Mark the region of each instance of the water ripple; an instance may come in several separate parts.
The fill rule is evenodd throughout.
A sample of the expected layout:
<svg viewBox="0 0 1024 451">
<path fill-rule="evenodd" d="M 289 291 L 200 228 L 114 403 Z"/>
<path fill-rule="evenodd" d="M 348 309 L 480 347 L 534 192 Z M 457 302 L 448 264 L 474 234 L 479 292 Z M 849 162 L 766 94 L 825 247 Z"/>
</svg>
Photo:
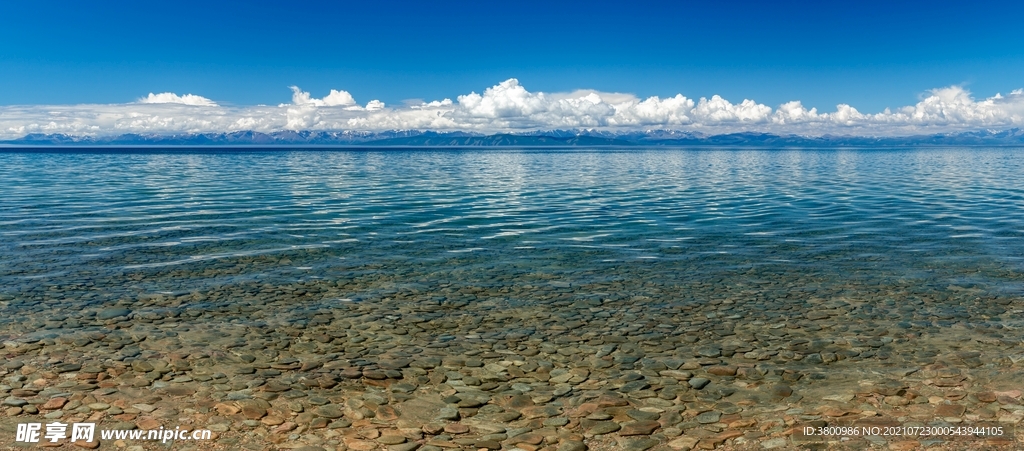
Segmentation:
<svg viewBox="0 0 1024 451">
<path fill-rule="evenodd" d="M 874 283 L 913 278 L 935 285 L 972 284 L 994 292 L 1019 292 L 1024 251 L 1024 188 L 1017 181 L 1024 168 L 1017 149 L 906 149 L 868 150 L 405 151 L 296 151 L 153 153 L 0 153 L 0 255 L 0 285 L 6 293 L 22 293 L 40 283 L 91 283 L 103 287 L 121 287 L 129 277 L 138 290 L 178 292 L 215 286 L 245 277 L 284 281 L 351 274 L 391 273 L 414 281 L 453 275 L 485 282 L 542 273 L 606 281 L 623 272 L 661 284 L 718 277 L 736 284 L 774 274 L 814 274 L 818 284 Z"/>
</svg>

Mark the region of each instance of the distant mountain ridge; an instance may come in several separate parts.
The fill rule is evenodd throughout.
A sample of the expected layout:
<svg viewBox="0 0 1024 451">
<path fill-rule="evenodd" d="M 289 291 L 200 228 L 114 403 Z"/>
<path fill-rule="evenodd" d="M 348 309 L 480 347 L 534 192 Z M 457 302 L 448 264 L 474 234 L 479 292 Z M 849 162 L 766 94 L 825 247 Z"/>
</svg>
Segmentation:
<svg viewBox="0 0 1024 451">
<path fill-rule="evenodd" d="M 1007 130 L 991 130 L 899 137 L 819 136 L 781 135 L 748 132 L 713 135 L 687 131 L 658 130 L 618 132 L 597 130 L 557 130 L 516 133 L 484 134 L 465 132 L 402 131 L 366 132 L 285 131 L 268 133 L 249 131 L 168 135 L 127 134 L 102 137 L 86 137 L 61 134 L 31 134 L 21 138 L 0 142 L 10 146 L 292 146 L 300 145 L 331 146 L 462 147 L 501 147 L 686 146 L 787 147 L 844 147 L 957 146 L 1013 146 L 1024 145 L 1024 130 L 1015 128 Z"/>
</svg>

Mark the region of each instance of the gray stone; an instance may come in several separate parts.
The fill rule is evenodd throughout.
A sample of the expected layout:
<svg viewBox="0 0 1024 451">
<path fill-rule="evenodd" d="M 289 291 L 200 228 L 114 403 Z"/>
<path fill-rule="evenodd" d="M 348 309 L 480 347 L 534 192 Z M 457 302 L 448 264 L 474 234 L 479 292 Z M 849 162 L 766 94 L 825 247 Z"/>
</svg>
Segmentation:
<svg viewBox="0 0 1024 451">
<path fill-rule="evenodd" d="M 20 407 L 29 404 L 26 400 L 19 398 L 13 397 L 9 397 L 4 400 L 2 404 L 8 406 Z"/>
<path fill-rule="evenodd" d="M 459 419 L 460 415 L 458 409 L 453 407 L 445 407 L 440 409 L 437 415 L 437 419 L 454 421 Z"/>
<path fill-rule="evenodd" d="M 582 441 L 570 440 L 564 440 L 558 445 L 557 451 L 586 451 L 587 447 Z"/>
<path fill-rule="evenodd" d="M 330 404 L 328 405 L 321 406 L 314 410 L 314 413 L 318 416 L 325 418 L 332 419 L 336 419 L 340 418 L 344 416 L 343 410 L 337 405 Z"/>
<path fill-rule="evenodd" d="M 650 387 L 650 384 L 643 380 L 635 380 L 637 381 L 632 381 L 625 384 L 620 388 L 617 390 L 624 393 L 629 393 L 634 392 L 645 389 Z"/>
<path fill-rule="evenodd" d="M 619 448 L 624 451 L 644 451 L 658 445 L 661 441 L 650 438 L 620 438 L 618 441 Z"/>
<path fill-rule="evenodd" d="M 621 429 L 617 432 L 621 436 L 650 435 L 662 425 L 656 421 L 641 420 L 641 421 L 630 422 L 622 424 Z"/>
<path fill-rule="evenodd" d="M 569 419 L 564 417 L 556 417 L 547 419 L 543 422 L 543 426 L 563 426 L 569 423 Z"/>
<path fill-rule="evenodd" d="M 705 378 L 697 377 L 689 379 L 688 383 L 690 386 L 698 390 L 703 388 L 709 384 L 710 380 Z"/>
<path fill-rule="evenodd" d="M 600 435 L 607 434 L 618 431 L 622 428 L 619 424 L 612 421 L 601 421 L 597 422 L 587 430 L 587 433 L 591 435 Z"/>
<path fill-rule="evenodd" d="M 108 308 L 99 311 L 96 316 L 98 320 L 107 320 L 116 318 L 121 317 L 125 317 L 132 313 L 130 309 L 124 308 Z"/>
<path fill-rule="evenodd" d="M 722 413 L 715 411 L 710 411 L 699 414 L 696 418 L 697 421 L 702 424 L 710 424 L 718 422 L 721 417 Z"/>
<path fill-rule="evenodd" d="M 491 450 L 497 450 L 501 449 L 502 445 L 497 441 L 491 440 L 481 439 L 483 440 L 478 440 L 474 441 L 474 446 L 477 448 L 481 448 Z"/>
<path fill-rule="evenodd" d="M 635 420 L 649 420 L 647 421 L 657 420 L 660 418 L 661 414 L 653 412 L 648 412 L 640 410 L 633 409 L 627 411 L 626 414 L 631 418 Z"/>
<path fill-rule="evenodd" d="M 82 366 L 80 364 L 70 363 L 63 363 L 54 367 L 54 371 L 58 373 L 72 372 L 80 370 Z"/>
</svg>

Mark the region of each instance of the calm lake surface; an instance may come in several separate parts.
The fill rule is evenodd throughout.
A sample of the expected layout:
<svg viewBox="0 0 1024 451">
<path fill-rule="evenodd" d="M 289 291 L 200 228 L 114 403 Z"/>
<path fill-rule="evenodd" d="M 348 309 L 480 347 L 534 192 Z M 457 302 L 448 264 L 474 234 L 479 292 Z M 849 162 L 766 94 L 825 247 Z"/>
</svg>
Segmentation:
<svg viewBox="0 0 1024 451">
<path fill-rule="evenodd" d="M 554 287 L 567 297 L 585 297 L 610 290 L 593 288 L 615 283 L 620 296 L 640 296 L 644 303 L 698 303 L 746 294 L 759 300 L 762 320 L 799 314 L 786 306 L 793 300 L 837 298 L 867 302 L 866 314 L 910 326 L 1021 324 L 1019 313 L 999 307 L 1024 294 L 1024 163 L 1020 149 L 824 150 L 232 150 L 0 152 L 0 295 L 8 313 L 45 311 L 47 305 L 100 306 L 146 294 L 208 292 L 210 309 L 233 301 L 214 295 L 225 287 L 255 282 L 288 284 L 312 280 L 346 280 L 344 289 L 309 297 L 301 308 L 313 309 L 339 302 L 369 302 L 410 288 L 428 298 L 437 287 L 482 286 L 512 306 L 531 303 L 530 286 Z"/>
<path fill-rule="evenodd" d="M 285 439 L 329 449 L 380 449 L 406 427 L 420 443 L 492 449 L 548 441 L 547 448 L 613 450 L 713 448 L 727 441 L 739 449 L 789 449 L 804 441 L 825 449 L 865 449 L 887 441 L 962 449 L 1019 444 L 1024 298 L 1024 149 L 975 149 L 613 150 L 234 150 L 216 149 L 0 152 L 0 395 L 5 405 L 0 432 L 15 434 L 14 421 L 121 419 L 119 406 L 153 405 L 152 417 L 217 428 L 226 447 L 258 449 Z M 835 426 L 992 426 L 986 437 L 950 432 L 873 438 L 803 435 L 795 420 Z M 55 396 L 103 403 L 50 409 Z M 462 421 L 458 440 L 444 433 Z"/>
</svg>

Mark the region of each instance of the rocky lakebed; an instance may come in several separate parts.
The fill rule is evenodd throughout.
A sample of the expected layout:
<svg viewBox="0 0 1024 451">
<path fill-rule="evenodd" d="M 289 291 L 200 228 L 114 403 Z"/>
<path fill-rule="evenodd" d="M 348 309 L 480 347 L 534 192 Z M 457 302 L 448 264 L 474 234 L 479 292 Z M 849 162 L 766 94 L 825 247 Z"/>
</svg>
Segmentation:
<svg viewBox="0 0 1024 451">
<path fill-rule="evenodd" d="M 117 301 L 76 309 L 66 302 L 70 290 L 78 298 L 105 297 L 87 282 L 65 286 L 51 284 L 0 299 L 3 314 L 0 392 L 4 449 L 43 446 L 136 450 L 250 449 L 434 451 L 459 449 L 528 451 L 746 449 L 1020 449 L 1024 360 L 1019 332 L 1000 321 L 1020 313 L 1021 300 L 990 295 L 968 287 L 923 287 L 907 282 L 867 295 L 855 286 L 813 291 L 785 279 L 720 286 L 705 282 L 671 286 L 630 286 L 628 281 L 577 285 L 562 278 L 538 277 L 516 284 L 500 281 L 487 285 L 440 280 L 432 284 L 377 279 L 374 298 L 350 298 L 357 281 L 313 279 L 286 285 L 248 281 L 205 291 L 125 294 Z M 103 440 L 33 444 L 12 443 L 18 422 L 95 422 L 99 429 L 209 429 L 211 441 Z M 824 436 L 802 433 L 809 428 L 935 427 L 938 434 Z M 952 427 L 1002 426 L 999 436 L 954 435 Z"/>
</svg>

